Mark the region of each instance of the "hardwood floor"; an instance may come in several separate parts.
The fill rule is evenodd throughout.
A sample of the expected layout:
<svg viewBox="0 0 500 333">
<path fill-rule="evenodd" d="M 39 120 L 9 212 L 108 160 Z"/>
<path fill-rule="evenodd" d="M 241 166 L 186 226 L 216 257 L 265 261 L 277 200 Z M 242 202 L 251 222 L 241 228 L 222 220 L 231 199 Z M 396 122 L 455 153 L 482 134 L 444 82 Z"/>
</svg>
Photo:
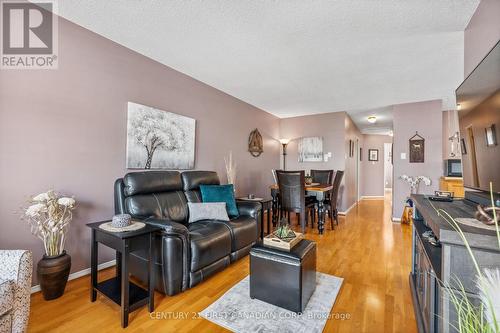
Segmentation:
<svg viewBox="0 0 500 333">
<path fill-rule="evenodd" d="M 321 272 L 344 278 L 344 282 L 332 311 L 333 317 L 327 321 L 324 332 L 416 332 L 416 328 L 408 281 L 411 259 L 411 230 L 410 226 L 390 222 L 390 202 L 381 200 L 363 200 L 345 217 L 341 217 L 339 226 L 333 232 L 327 222 L 325 234 L 320 236 L 316 230 L 308 230 L 307 237 L 317 242 L 318 253 L 317 270 Z M 202 318 L 197 318 L 196 314 L 220 297 L 235 284 L 249 274 L 247 256 L 194 288 L 173 297 L 164 296 L 156 293 L 156 311 L 150 316 L 146 307 L 131 313 L 127 332 L 222 332 L 226 330 Z M 119 307 L 100 296 L 94 304 L 89 301 L 89 277 L 83 277 L 69 282 L 64 296 L 54 301 L 44 301 L 40 293 L 33 294 L 29 332 L 121 332 L 119 313 Z M 113 268 L 100 272 L 100 279 L 114 275 Z"/>
</svg>

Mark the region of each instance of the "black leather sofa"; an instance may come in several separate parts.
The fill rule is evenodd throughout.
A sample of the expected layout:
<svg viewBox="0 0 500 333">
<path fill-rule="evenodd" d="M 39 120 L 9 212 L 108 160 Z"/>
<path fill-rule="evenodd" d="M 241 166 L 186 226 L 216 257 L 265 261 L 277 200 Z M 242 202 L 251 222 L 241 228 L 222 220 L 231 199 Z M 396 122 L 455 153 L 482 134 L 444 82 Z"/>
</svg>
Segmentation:
<svg viewBox="0 0 500 333">
<path fill-rule="evenodd" d="M 157 290 L 168 295 L 174 295 L 194 286 L 213 274 L 223 269 L 231 263 L 248 254 L 259 236 L 259 216 L 261 208 L 260 203 L 248 202 L 237 202 L 240 217 L 227 222 L 214 220 L 199 221 L 191 224 L 187 223 L 189 214 L 187 202 L 202 202 L 199 188 L 201 184 L 220 184 L 217 173 L 208 171 L 188 171 L 181 173 L 174 171 L 149 171 L 129 173 L 115 182 L 115 212 L 119 214 L 126 213 L 137 219 L 162 227 L 162 232 L 155 237 L 155 278 Z M 147 269 L 144 252 L 132 250 L 129 265 L 131 274 L 143 281 L 147 281 L 146 276 Z"/>
</svg>

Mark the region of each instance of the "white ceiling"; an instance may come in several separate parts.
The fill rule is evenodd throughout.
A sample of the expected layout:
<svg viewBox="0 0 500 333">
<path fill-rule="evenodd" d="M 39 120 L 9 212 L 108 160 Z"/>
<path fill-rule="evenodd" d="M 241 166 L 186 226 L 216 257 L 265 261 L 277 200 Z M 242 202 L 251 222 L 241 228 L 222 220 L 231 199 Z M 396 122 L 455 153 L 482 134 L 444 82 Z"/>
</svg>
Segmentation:
<svg viewBox="0 0 500 333">
<path fill-rule="evenodd" d="M 270 0 L 266 1 L 244 0 L 181 0 L 175 1 L 127 0 L 59 0 L 59 15 L 123 45 L 280 117 L 285 117 L 341 111 L 347 111 L 361 128 L 357 113 L 370 113 L 367 109 L 383 110 L 389 105 L 443 98 L 443 109 L 452 109 L 455 105 L 454 91 L 463 79 L 463 31 L 480 0 L 310 0 Z"/>
<path fill-rule="evenodd" d="M 355 124 L 356 124 L 361 133 L 366 134 L 379 134 L 388 135 L 392 132 L 393 128 L 393 106 L 387 106 L 383 107 L 365 110 L 357 110 L 350 113 L 350 116 Z M 377 120 L 375 124 L 369 123 L 367 119 L 370 116 L 376 116 Z"/>
</svg>

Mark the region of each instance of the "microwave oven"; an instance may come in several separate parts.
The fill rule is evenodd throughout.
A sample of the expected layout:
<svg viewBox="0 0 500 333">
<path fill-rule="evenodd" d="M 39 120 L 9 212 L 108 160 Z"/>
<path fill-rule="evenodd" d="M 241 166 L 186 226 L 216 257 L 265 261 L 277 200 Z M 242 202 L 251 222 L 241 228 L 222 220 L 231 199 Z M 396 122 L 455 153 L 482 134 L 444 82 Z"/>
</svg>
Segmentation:
<svg viewBox="0 0 500 333">
<path fill-rule="evenodd" d="M 445 161 L 445 176 L 450 177 L 462 177 L 462 164 L 460 159 L 448 159 L 446 160 Z"/>
</svg>

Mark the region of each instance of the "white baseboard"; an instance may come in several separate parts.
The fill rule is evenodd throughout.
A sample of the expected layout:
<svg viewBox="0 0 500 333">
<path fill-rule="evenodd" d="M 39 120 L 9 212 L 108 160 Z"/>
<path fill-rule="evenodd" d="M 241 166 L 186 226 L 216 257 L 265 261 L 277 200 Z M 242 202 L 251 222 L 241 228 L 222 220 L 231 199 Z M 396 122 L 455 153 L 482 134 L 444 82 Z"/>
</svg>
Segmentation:
<svg viewBox="0 0 500 333">
<path fill-rule="evenodd" d="M 90 267 L 83 270 L 72 273 L 69 276 L 68 281 L 82 277 L 91 273 L 91 271 Z M 116 261 L 114 258 L 113 260 L 99 264 L 98 266 L 98 270 L 100 270 L 108 268 L 116 265 Z M 40 291 L 40 285 L 36 285 L 31 287 L 31 293 L 34 293 Z"/>
<path fill-rule="evenodd" d="M 386 198 L 383 196 L 362 196 L 361 195 L 360 200 L 382 200 Z"/>
<path fill-rule="evenodd" d="M 348 212 L 357 205 L 357 202 L 353 203 L 346 211 L 340 211 L 339 210 L 338 215 L 347 215 Z"/>
</svg>

